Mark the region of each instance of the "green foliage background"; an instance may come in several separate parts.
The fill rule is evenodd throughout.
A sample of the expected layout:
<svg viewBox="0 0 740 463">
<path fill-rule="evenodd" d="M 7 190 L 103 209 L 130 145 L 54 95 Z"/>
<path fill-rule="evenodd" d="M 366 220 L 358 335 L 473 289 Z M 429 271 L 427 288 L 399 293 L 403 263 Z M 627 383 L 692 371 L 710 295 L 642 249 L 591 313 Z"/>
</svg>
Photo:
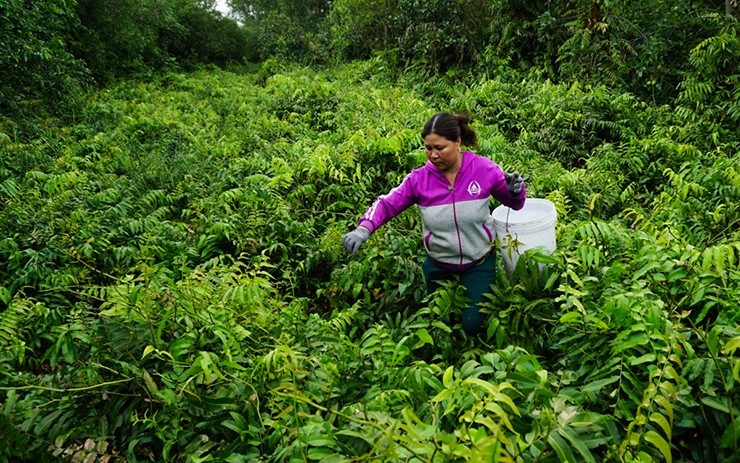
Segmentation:
<svg viewBox="0 0 740 463">
<path fill-rule="evenodd" d="M 626 2 L 348 2 L 241 2 L 252 18 L 241 25 L 210 12 L 209 2 L 96 4 L 95 16 L 81 15 L 83 2 L 4 2 L 0 15 L 2 31 L 0 155 L 0 461 L 446 462 L 451 461 L 679 461 L 726 462 L 740 457 L 740 307 L 740 40 L 732 14 L 701 15 L 669 1 L 653 9 L 629 8 Z M 409 210 L 377 232 L 354 258 L 341 250 L 340 241 L 371 201 L 425 161 L 418 130 L 437 110 L 469 110 L 481 142 L 476 152 L 532 176 L 527 194 L 552 200 L 558 210 L 556 253 L 528 252 L 510 276 L 501 268 L 486 305 L 489 330 L 480 338 L 467 338 L 458 325 L 463 289 L 453 281 L 427 297 L 423 289 L 418 211 Z M 190 69 L 204 63 L 228 64 L 227 44 L 240 59 L 265 60 L 245 67 Z M 208 32 L 222 39 L 224 48 L 187 45 Z M 490 21 L 474 31 L 469 24 L 482 4 Z M 492 19 L 517 16 L 508 28 Z M 265 59 L 270 43 L 282 59 Z M 454 5 L 455 19 L 440 20 Z M 132 21 L 131 11 L 148 20 Z"/>
</svg>

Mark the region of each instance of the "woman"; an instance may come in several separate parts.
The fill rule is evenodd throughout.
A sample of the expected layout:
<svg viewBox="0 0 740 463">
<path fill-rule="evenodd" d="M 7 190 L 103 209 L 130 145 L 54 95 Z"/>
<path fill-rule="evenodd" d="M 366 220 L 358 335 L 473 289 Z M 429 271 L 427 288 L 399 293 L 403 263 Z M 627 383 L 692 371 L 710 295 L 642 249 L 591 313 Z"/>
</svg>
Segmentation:
<svg viewBox="0 0 740 463">
<path fill-rule="evenodd" d="M 417 203 L 421 213 L 424 242 L 428 255 L 423 267 L 427 293 L 432 293 L 438 286 L 437 282 L 459 274 L 461 283 L 466 287 L 466 294 L 472 301 L 463 312 L 463 328 L 468 334 L 475 335 L 483 331 L 484 318 L 477 304 L 484 301 L 483 294 L 488 292 L 495 279 L 495 257 L 490 257 L 494 235 L 489 205 L 491 196 L 505 205 L 517 210 L 523 207 L 526 195 L 524 181 L 518 172 L 507 174 L 493 161 L 469 151 L 461 151 L 461 146 L 476 147 L 477 136 L 469 126 L 468 116 L 439 113 L 431 117 L 424 126 L 422 136 L 428 162 L 406 176 L 402 183 L 387 194 L 380 196 L 360 219 L 358 227 L 343 237 L 343 248 L 354 254 L 376 229 L 412 205 Z"/>
</svg>

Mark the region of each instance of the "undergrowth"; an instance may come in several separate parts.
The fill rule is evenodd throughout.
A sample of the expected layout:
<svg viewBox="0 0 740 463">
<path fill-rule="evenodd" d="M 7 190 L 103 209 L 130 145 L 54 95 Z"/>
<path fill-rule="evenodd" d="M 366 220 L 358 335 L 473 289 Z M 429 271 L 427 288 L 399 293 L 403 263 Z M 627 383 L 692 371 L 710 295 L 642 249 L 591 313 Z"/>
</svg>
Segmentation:
<svg viewBox="0 0 740 463">
<path fill-rule="evenodd" d="M 61 126 L 49 121 L 26 139 L 6 119 L 0 131 L 0 282 L 0 461 L 223 461 L 227 462 L 458 461 L 730 461 L 740 455 L 740 332 L 738 326 L 740 291 L 740 141 L 737 137 L 737 97 L 720 100 L 692 94 L 705 72 L 686 82 L 680 110 L 651 106 L 603 87 L 555 84 L 513 74 L 489 80 L 436 78 L 410 87 L 376 73 L 373 60 L 321 70 L 293 67 L 272 61 L 245 76 L 219 71 L 167 75 L 154 82 L 125 82 L 92 95 L 77 125 Z M 478 153 L 531 176 L 527 195 L 550 199 L 558 209 L 558 248 L 554 254 L 527 253 L 510 276 L 501 267 L 485 308 L 488 330 L 481 338 L 467 338 L 458 325 L 463 291 L 454 280 L 427 297 L 423 291 L 418 212 L 411 209 L 376 233 L 354 259 L 340 250 L 340 239 L 374 197 L 389 190 L 424 160 L 418 129 L 432 113 L 445 110 L 470 110 L 481 141 Z M 441 109 L 428 93 L 456 95 Z M 726 117 L 710 125 L 703 117 L 721 111 Z M 712 42 L 696 49 L 698 63 Z"/>
</svg>

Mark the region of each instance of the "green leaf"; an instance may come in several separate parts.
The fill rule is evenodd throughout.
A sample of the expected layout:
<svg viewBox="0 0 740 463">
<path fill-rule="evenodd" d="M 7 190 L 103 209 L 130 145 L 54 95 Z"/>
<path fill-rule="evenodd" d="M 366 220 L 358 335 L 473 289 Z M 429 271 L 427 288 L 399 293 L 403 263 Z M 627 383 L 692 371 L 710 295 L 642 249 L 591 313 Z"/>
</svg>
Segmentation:
<svg viewBox="0 0 740 463">
<path fill-rule="evenodd" d="M 64 336 L 61 346 L 62 353 L 65 360 L 69 364 L 73 363 L 76 359 L 77 352 L 72 336 Z"/>
<path fill-rule="evenodd" d="M 156 348 L 152 345 L 147 345 L 144 350 L 141 359 L 142 360 L 146 357 L 152 352 L 156 350 Z"/>
<path fill-rule="evenodd" d="M 722 401 L 710 396 L 706 396 L 701 398 L 701 402 L 710 407 L 728 414 L 730 413 L 730 409 L 726 401 Z"/>
<path fill-rule="evenodd" d="M 644 363 L 655 362 L 656 358 L 656 354 L 652 353 L 648 353 L 637 358 L 632 357 L 629 362 L 630 366 L 634 366 L 639 365 Z"/>
<path fill-rule="evenodd" d="M 722 326 L 715 326 L 710 332 L 707 339 L 707 345 L 712 355 L 716 357 L 719 351 L 718 347 L 719 345 L 719 334 L 722 330 Z"/>
<path fill-rule="evenodd" d="M 725 345 L 722 350 L 723 353 L 726 354 L 732 355 L 739 347 L 740 349 L 740 336 L 736 336 L 729 340 Z"/>
<path fill-rule="evenodd" d="M 452 333 L 453 330 L 447 325 L 446 324 L 439 320 L 434 320 L 431 325 L 442 330 L 448 333 Z"/>
<path fill-rule="evenodd" d="M 420 344 L 418 344 L 414 347 L 418 347 L 421 345 L 429 344 L 434 345 L 434 343 L 433 339 L 427 330 L 428 329 L 420 329 L 415 332 L 417 338 L 418 336 L 420 340 Z"/>
<path fill-rule="evenodd" d="M 605 386 L 613 383 L 619 380 L 620 376 L 616 375 L 610 377 L 595 381 L 585 385 L 581 389 L 582 392 L 595 393 L 602 389 Z"/>
<path fill-rule="evenodd" d="M 667 463 L 672 463 L 672 456 L 670 446 L 666 440 L 657 433 L 655 431 L 649 430 L 643 436 L 644 439 L 658 449 L 663 455 Z"/>
<path fill-rule="evenodd" d="M 560 317 L 559 323 L 565 324 L 577 321 L 581 321 L 582 319 L 582 314 L 578 312 L 569 312 Z"/>
<path fill-rule="evenodd" d="M 147 370 L 143 370 L 142 372 L 142 376 L 144 380 L 146 386 L 150 393 L 154 396 L 156 396 L 159 390 L 158 387 L 153 379 Z"/>
<path fill-rule="evenodd" d="M 660 394 L 657 394 L 654 399 L 655 403 L 661 406 L 665 411 L 668 415 L 669 423 L 673 424 L 674 417 L 673 406 L 669 399 L 664 396 Z M 668 437 L 671 438 L 670 434 L 667 434 Z"/>
<path fill-rule="evenodd" d="M 363 288 L 363 284 L 358 282 L 353 285 L 352 293 L 352 297 L 355 298 L 357 298 Z"/>
<path fill-rule="evenodd" d="M 723 434 L 720 440 L 719 444 L 721 448 L 737 448 L 740 440 L 740 417 L 738 417 L 729 425 Z"/>
<path fill-rule="evenodd" d="M 308 459 L 315 461 L 326 461 L 330 458 L 332 458 L 336 456 L 335 452 L 331 449 L 322 447 L 313 447 L 308 450 Z"/>
<path fill-rule="evenodd" d="M 452 380 L 453 376 L 454 368 L 453 366 L 449 366 L 443 375 L 443 377 L 442 381 L 445 388 L 451 388 L 453 384 Z"/>
<path fill-rule="evenodd" d="M 623 341 L 615 341 L 616 345 L 614 349 L 615 354 L 637 346 L 645 344 L 648 340 L 648 335 L 644 332 L 640 332 L 631 336 L 627 339 Z"/>
<path fill-rule="evenodd" d="M 7 305 L 9 304 L 12 297 L 10 291 L 4 286 L 0 286 L 0 301 Z"/>
<path fill-rule="evenodd" d="M 545 290 L 548 290 L 552 288 L 558 279 L 560 275 L 560 274 L 556 273 L 552 273 L 548 279 L 544 287 Z"/>
<path fill-rule="evenodd" d="M 576 431 L 571 428 L 567 427 L 558 428 L 558 433 L 569 441 L 574 448 L 580 453 L 584 460 L 590 463 L 597 463 L 593 455 L 588 448 L 584 443 L 579 435 Z"/>
<path fill-rule="evenodd" d="M 66 410 L 63 409 L 58 409 L 53 411 L 38 422 L 34 428 L 33 432 L 37 435 L 44 435 L 47 429 L 54 425 L 58 420 L 59 416 Z"/>
<path fill-rule="evenodd" d="M 665 416 L 659 413 L 654 412 L 649 416 L 649 421 L 653 422 L 659 425 L 664 432 L 669 441 L 671 440 L 671 426 Z"/>
<path fill-rule="evenodd" d="M 561 462 L 566 463 L 575 463 L 576 460 L 571 448 L 565 440 L 560 436 L 556 430 L 552 430 L 548 436 L 548 442 L 551 446 L 556 452 Z"/>
<path fill-rule="evenodd" d="M 310 446 L 319 447 L 328 447 L 333 446 L 337 444 L 335 440 L 331 436 L 321 435 L 312 436 L 309 440 L 307 444 Z"/>
</svg>

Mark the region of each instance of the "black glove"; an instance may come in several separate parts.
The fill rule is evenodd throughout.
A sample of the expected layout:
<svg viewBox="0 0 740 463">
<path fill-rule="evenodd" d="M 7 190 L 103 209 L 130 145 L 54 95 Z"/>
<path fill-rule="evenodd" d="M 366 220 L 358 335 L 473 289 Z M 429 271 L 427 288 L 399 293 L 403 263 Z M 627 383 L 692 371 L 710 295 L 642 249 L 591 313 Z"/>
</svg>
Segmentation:
<svg viewBox="0 0 740 463">
<path fill-rule="evenodd" d="M 370 232 L 366 229 L 362 227 L 359 227 L 354 230 L 344 235 L 342 242 L 344 249 L 354 255 L 360 247 L 370 236 Z"/>
<path fill-rule="evenodd" d="M 512 173 L 504 173 L 506 183 L 507 183 L 510 193 L 514 195 L 518 195 L 521 191 L 523 185 L 526 178 L 521 177 L 521 176 L 517 170 Z"/>
</svg>

